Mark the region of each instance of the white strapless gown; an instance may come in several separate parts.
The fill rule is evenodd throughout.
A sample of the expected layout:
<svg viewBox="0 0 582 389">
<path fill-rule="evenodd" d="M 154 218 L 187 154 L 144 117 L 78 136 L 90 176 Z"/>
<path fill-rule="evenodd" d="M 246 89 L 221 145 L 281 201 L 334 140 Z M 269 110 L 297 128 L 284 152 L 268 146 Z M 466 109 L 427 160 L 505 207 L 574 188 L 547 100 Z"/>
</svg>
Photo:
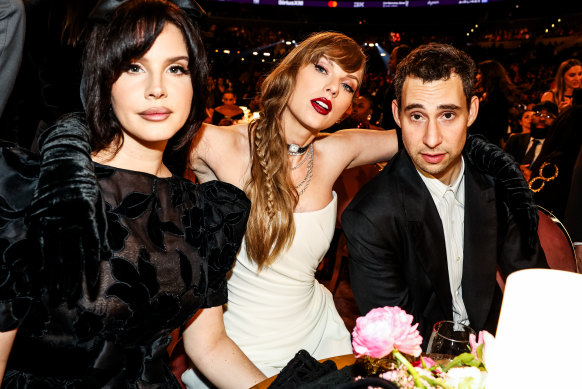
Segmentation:
<svg viewBox="0 0 582 389">
<path fill-rule="evenodd" d="M 350 335 L 336 309 L 331 293 L 315 279 L 316 269 L 329 247 L 334 233 L 337 209 L 337 197 L 334 191 L 332 201 L 324 208 L 313 212 L 295 213 L 294 218 L 296 231 L 293 243 L 272 265 L 258 272 L 256 264 L 250 262 L 246 255 L 244 241 L 228 283 L 228 303 L 224 316 L 225 327 L 228 335 L 266 376 L 278 374 L 300 349 L 305 349 L 316 359 L 352 353 Z M 182 378 L 189 388 L 199 387 L 190 384 L 190 369 Z"/>
</svg>

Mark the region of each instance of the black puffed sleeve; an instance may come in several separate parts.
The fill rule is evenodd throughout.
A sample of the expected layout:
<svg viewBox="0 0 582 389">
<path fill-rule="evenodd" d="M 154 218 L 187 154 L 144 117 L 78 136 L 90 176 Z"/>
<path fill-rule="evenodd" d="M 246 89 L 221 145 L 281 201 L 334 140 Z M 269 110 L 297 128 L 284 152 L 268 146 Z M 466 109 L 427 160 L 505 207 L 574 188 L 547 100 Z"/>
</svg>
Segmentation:
<svg viewBox="0 0 582 389">
<path fill-rule="evenodd" d="M 218 181 L 213 181 L 199 185 L 202 201 L 203 216 L 202 220 L 206 243 L 206 256 L 208 263 L 208 291 L 205 305 L 209 307 L 221 305 L 227 302 L 226 273 L 230 271 L 242 242 L 246 229 L 246 224 L 249 216 L 251 204 L 244 192 L 232 185 Z"/>
</svg>

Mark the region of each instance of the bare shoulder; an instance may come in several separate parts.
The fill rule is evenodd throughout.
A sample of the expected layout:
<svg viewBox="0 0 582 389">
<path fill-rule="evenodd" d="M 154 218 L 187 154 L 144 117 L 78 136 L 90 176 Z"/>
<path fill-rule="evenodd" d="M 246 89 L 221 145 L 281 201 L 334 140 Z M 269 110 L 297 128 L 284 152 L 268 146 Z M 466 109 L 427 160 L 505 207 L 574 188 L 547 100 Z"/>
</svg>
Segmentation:
<svg viewBox="0 0 582 389">
<path fill-rule="evenodd" d="M 239 180 L 235 178 L 239 173 L 248 163 L 249 157 L 248 134 L 248 124 L 239 124 L 231 126 L 217 126 L 209 124 L 204 124 L 194 138 L 190 152 L 189 165 L 201 182 L 205 182 L 214 179 L 229 182 L 240 187 Z"/>
<path fill-rule="evenodd" d="M 540 101 L 540 102 L 544 102 L 548 101 L 553 102 L 554 96 L 554 92 L 551 90 L 549 90 L 542 94 Z"/>
</svg>

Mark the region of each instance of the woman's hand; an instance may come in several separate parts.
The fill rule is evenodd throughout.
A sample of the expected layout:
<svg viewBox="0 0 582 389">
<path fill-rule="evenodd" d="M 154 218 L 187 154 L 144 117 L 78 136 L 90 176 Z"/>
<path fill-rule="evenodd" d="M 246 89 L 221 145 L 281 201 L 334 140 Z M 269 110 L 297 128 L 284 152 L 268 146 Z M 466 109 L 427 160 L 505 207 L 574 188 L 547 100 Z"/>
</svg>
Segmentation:
<svg viewBox="0 0 582 389">
<path fill-rule="evenodd" d="M 572 106 L 572 97 L 564 97 L 560 102 L 558 106 L 558 109 L 560 113 Z"/>
</svg>

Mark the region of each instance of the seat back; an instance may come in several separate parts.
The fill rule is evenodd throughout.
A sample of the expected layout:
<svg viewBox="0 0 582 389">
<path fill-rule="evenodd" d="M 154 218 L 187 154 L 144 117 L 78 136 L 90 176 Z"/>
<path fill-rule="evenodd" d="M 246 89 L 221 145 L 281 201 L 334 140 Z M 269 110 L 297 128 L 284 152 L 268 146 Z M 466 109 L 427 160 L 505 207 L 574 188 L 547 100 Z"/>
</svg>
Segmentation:
<svg viewBox="0 0 582 389">
<path fill-rule="evenodd" d="M 339 280 L 339 276 L 341 272 L 344 258 L 348 256 L 345 236 L 341 230 L 341 215 L 363 185 L 372 179 L 382 168 L 376 164 L 369 164 L 348 169 L 343 171 L 334 184 L 333 189 L 337 195 L 337 207 L 336 234 L 340 235 L 333 238 L 336 244 L 335 251 L 333 248 L 333 243 L 330 251 L 331 255 L 323 260 L 329 261 L 331 268 L 331 278 L 327 281 L 321 281 L 334 295 Z"/>
<path fill-rule="evenodd" d="M 549 211 L 538 205 L 539 214 L 538 236 L 549 266 L 552 269 L 562 270 L 566 271 L 577 272 L 577 267 L 574 247 L 570 237 L 564 225 Z"/>
<path fill-rule="evenodd" d="M 375 164 L 369 164 L 355 167 L 343 171 L 334 184 L 333 189 L 337 194 L 338 199 L 337 214 L 337 222 L 336 227 L 341 229 L 341 216 L 343 212 L 363 185 L 369 181 L 380 172 L 380 167 Z"/>
<path fill-rule="evenodd" d="M 574 272 L 578 272 L 574 248 L 572 241 L 565 227 L 551 212 L 540 206 L 538 206 L 539 221 L 538 226 L 538 237 L 546 258 L 549 267 L 553 269 Z M 505 283 L 505 278 L 498 266 L 496 277 L 498 284 L 503 292 Z"/>
</svg>

